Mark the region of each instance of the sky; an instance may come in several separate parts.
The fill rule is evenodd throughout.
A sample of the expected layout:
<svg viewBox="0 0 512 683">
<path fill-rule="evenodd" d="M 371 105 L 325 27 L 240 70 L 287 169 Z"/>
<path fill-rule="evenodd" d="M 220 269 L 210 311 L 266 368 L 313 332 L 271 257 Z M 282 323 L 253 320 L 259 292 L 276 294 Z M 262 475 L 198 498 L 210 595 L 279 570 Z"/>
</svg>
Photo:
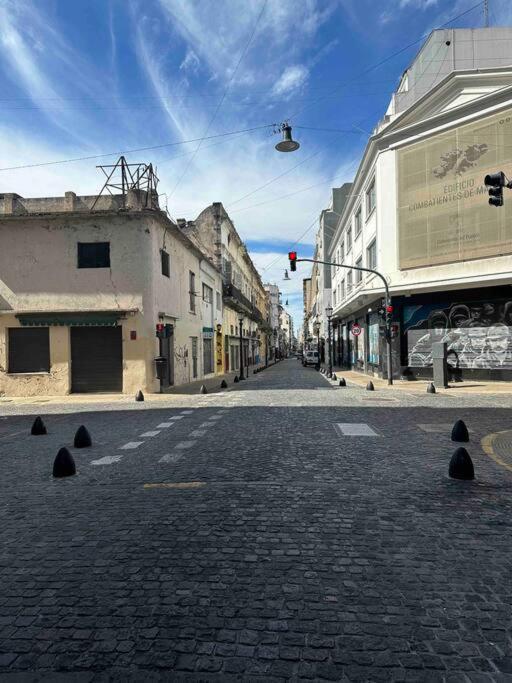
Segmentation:
<svg viewBox="0 0 512 683">
<path fill-rule="evenodd" d="M 70 189 L 78 194 L 95 194 L 102 188 L 102 175 L 95 165 L 113 163 L 123 151 L 129 162 L 154 163 L 160 179 L 160 202 L 174 218 L 193 219 L 208 205 L 219 200 L 225 206 L 263 278 L 279 285 L 297 328 L 302 318 L 302 280 L 311 270 L 301 263 L 289 282 L 283 281 L 288 251 L 293 245 L 303 257 L 311 257 L 319 213 L 329 205 L 331 189 L 352 179 L 372 128 L 382 117 L 398 81 L 430 31 L 477 4 L 477 0 L 384 0 L 223 0 L 0 0 L 0 170 L 0 190 L 27 196 L 60 196 Z M 278 126 L 288 119 L 301 149 L 287 155 L 273 149 L 279 138 Z M 511 25 L 512 3 L 508 0 L 489 0 L 490 25 Z M 483 26 L 483 2 L 449 26 L 478 27 Z M 97 155 L 102 158 L 16 169 L 11 167 Z M 155 149 L 129 153 L 144 146 Z"/>
</svg>

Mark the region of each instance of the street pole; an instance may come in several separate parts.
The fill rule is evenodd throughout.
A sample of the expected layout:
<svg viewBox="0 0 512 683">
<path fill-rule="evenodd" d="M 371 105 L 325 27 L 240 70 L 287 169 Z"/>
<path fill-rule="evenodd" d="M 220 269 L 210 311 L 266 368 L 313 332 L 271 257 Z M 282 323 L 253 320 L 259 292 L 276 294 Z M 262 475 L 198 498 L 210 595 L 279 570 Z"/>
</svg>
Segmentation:
<svg viewBox="0 0 512 683">
<path fill-rule="evenodd" d="M 243 320 L 242 316 L 239 320 L 239 327 L 240 349 L 240 367 L 239 380 L 245 380 L 244 374 L 243 361 Z"/>
<path fill-rule="evenodd" d="M 332 375 L 332 354 L 331 333 L 331 316 L 328 316 L 328 343 L 329 365 L 329 374 Z"/>
<path fill-rule="evenodd" d="M 388 376 L 387 381 L 387 385 L 392 385 L 393 381 L 391 335 L 391 330 L 392 326 L 391 317 L 387 315 L 388 309 L 392 309 L 392 304 L 388 284 L 383 274 L 376 270 L 360 267 L 317 260 L 315 259 L 301 258 L 303 259 L 295 259 L 295 262 L 308 262 L 354 270 L 371 273 L 380 278 L 383 283 L 385 291 L 386 325 L 385 335 L 387 346 L 387 372 Z"/>
</svg>

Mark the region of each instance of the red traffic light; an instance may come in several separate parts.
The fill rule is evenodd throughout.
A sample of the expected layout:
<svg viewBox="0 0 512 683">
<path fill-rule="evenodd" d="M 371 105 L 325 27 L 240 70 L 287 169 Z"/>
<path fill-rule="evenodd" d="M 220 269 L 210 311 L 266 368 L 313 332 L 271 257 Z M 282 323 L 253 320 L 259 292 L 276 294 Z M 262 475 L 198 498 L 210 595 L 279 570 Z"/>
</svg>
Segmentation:
<svg viewBox="0 0 512 683">
<path fill-rule="evenodd" d="M 292 271 L 296 271 L 297 252 L 293 251 L 292 251 L 288 253 L 288 257 L 290 262 L 290 270 Z"/>
<path fill-rule="evenodd" d="M 156 327 L 157 332 L 162 332 L 164 329 L 164 324 L 162 323 L 158 323 L 157 322 Z"/>
<path fill-rule="evenodd" d="M 387 307 L 386 305 L 386 312 L 388 313 L 392 313 L 393 311 L 393 307 L 392 305 L 388 305 Z"/>
</svg>

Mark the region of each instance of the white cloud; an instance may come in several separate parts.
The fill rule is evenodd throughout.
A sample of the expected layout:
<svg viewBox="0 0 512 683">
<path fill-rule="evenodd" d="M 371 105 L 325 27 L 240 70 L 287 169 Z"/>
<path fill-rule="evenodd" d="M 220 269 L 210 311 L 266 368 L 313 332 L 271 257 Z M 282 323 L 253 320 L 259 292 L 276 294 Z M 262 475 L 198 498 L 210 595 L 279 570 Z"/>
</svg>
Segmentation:
<svg viewBox="0 0 512 683">
<path fill-rule="evenodd" d="M 200 63 L 199 59 L 193 50 L 190 47 L 187 52 L 185 57 L 181 63 L 179 69 L 188 72 L 197 73 L 199 69 Z"/>
<path fill-rule="evenodd" d="M 306 83 L 309 75 L 309 70 L 303 65 L 293 65 L 285 68 L 285 69 L 280 77 L 273 87 L 272 92 L 275 95 L 285 95 L 290 96 L 298 89 Z"/>
</svg>

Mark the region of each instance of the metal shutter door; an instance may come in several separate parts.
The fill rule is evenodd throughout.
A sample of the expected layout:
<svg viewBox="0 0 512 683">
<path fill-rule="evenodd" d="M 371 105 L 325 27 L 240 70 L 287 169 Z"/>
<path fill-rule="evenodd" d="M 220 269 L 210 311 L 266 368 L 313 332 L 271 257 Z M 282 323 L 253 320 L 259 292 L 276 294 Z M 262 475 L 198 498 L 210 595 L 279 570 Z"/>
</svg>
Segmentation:
<svg viewBox="0 0 512 683">
<path fill-rule="evenodd" d="M 72 385 L 71 392 L 76 393 L 93 393 L 97 392 L 114 393 L 122 391 L 122 327 L 71 327 L 71 369 Z"/>
</svg>

